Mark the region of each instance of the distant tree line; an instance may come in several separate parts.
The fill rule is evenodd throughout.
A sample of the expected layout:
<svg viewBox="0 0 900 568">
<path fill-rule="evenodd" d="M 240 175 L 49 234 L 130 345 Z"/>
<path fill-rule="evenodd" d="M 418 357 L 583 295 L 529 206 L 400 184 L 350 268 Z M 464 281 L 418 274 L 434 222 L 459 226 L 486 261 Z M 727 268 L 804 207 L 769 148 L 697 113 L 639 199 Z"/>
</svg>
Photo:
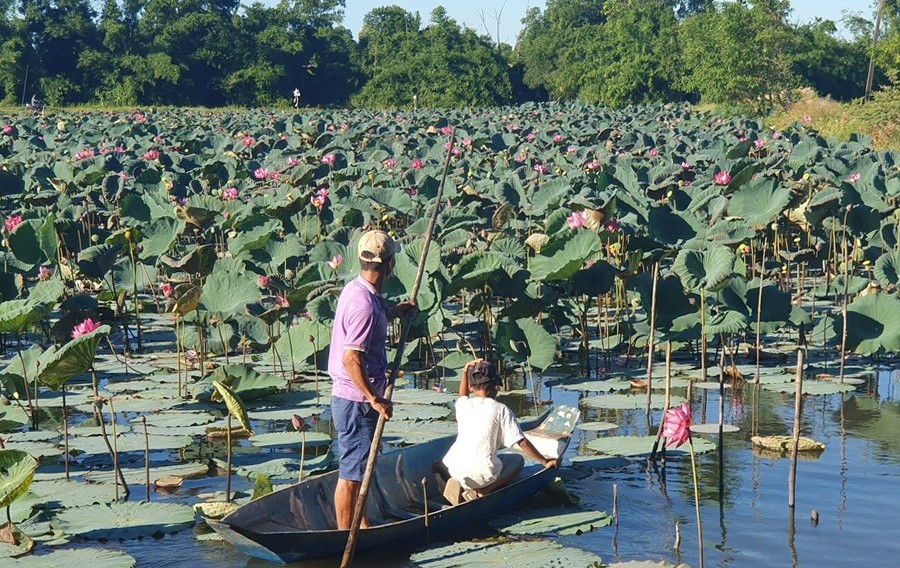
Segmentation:
<svg viewBox="0 0 900 568">
<path fill-rule="evenodd" d="M 288 105 L 293 88 L 301 89 L 303 106 L 427 107 L 492 106 L 535 100 L 579 100 L 616 106 L 651 101 L 698 101 L 762 111 L 786 97 L 795 86 L 810 86 L 821 94 L 843 101 L 862 96 L 872 44 L 874 9 L 844 19 L 850 38 L 838 36 L 834 22 L 818 20 L 804 25 L 791 24 L 789 0 L 547 0 L 545 9 L 531 8 L 526 14 L 515 47 L 494 42 L 489 36 L 460 25 L 438 6 L 425 24 L 419 14 L 396 6 L 378 7 L 366 15 L 357 41 L 342 24 L 345 0 L 282 0 L 274 5 L 243 5 L 233 0 L 0 0 L 0 100 L 14 105 L 36 93 L 53 105 L 97 104 L 107 106 L 159 105 L 240 106 Z M 885 0 L 882 38 L 876 50 L 876 86 L 896 81 L 900 72 L 900 0 Z"/>
</svg>

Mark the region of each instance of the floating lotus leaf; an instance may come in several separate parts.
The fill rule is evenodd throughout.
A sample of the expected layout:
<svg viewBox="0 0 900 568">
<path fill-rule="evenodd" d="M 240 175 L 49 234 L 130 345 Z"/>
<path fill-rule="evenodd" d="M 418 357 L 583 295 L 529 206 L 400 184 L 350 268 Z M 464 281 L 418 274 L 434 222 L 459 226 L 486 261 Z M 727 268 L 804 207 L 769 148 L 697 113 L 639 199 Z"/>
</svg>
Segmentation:
<svg viewBox="0 0 900 568">
<path fill-rule="evenodd" d="M 110 327 L 102 324 L 98 329 L 69 341 L 60 348 L 51 347 L 40 358 L 40 372 L 38 376 L 38 381 L 54 390 L 59 390 L 69 379 L 78 374 L 89 371 L 93 364 L 99 342 L 110 332 Z"/>
<path fill-rule="evenodd" d="M 251 446 L 262 447 L 294 447 L 299 448 L 301 444 L 301 432 L 290 431 L 288 432 L 273 432 L 255 435 L 250 440 Z M 328 434 L 320 432 L 305 432 L 305 446 L 309 448 L 325 445 L 331 445 L 332 439 Z"/>
<path fill-rule="evenodd" d="M 207 462 L 201 463 L 187 462 L 189 463 L 170 464 L 150 463 L 150 481 L 165 476 L 176 476 L 187 479 L 205 476 L 209 471 L 209 466 Z M 128 484 L 142 485 L 146 483 L 146 471 L 142 463 L 139 467 L 126 467 L 121 470 Z M 95 484 L 111 484 L 116 481 L 115 472 L 94 470 L 84 474 L 84 479 Z M 104 493 L 110 493 L 107 487 Z"/>
<path fill-rule="evenodd" d="M 692 433 L 701 434 L 719 434 L 719 425 L 715 423 L 705 423 L 703 424 L 692 424 L 690 429 Z M 740 431 L 740 427 L 730 424 L 722 424 L 722 433 L 734 433 Z"/>
<path fill-rule="evenodd" d="M 63 479 L 48 481 L 35 481 L 29 490 L 36 496 L 38 508 L 66 509 L 96 504 L 109 503 L 115 501 L 115 494 L 108 485 L 97 485 L 73 480 L 67 481 Z"/>
<path fill-rule="evenodd" d="M 616 429 L 620 426 L 618 424 L 607 422 L 582 422 L 576 425 L 576 429 L 579 429 L 587 431 L 598 432 L 612 430 Z"/>
<path fill-rule="evenodd" d="M 393 420 L 429 421 L 444 418 L 450 415 L 452 411 L 449 406 L 442 406 L 430 404 L 395 404 L 392 419 Z"/>
<path fill-rule="evenodd" d="M 791 452 L 793 445 L 793 438 L 790 436 L 752 436 L 751 441 L 754 446 L 759 446 L 770 451 L 781 452 Z M 826 446 L 822 443 L 805 437 L 798 438 L 798 451 L 805 452 L 820 452 L 824 450 Z"/>
<path fill-rule="evenodd" d="M 571 383 L 567 382 L 563 382 L 556 385 L 565 390 L 572 391 L 607 392 L 629 390 L 633 387 L 631 381 L 622 379 L 613 379 L 601 380 L 596 379 Z"/>
<path fill-rule="evenodd" d="M 201 426 L 214 421 L 216 417 L 207 412 L 197 411 L 187 411 L 176 409 L 172 409 L 155 414 L 145 415 L 147 426 L 155 426 L 159 428 L 181 428 L 191 426 Z M 141 432 L 140 417 L 131 420 L 135 430 Z"/>
<path fill-rule="evenodd" d="M 571 457 L 571 463 L 575 466 L 594 469 L 616 469 L 628 467 L 633 463 L 627 459 L 620 456 L 607 456 L 585 455 Z"/>
<path fill-rule="evenodd" d="M 803 382 L 802 387 L 803 394 L 808 395 L 828 395 L 843 392 L 851 392 L 855 390 L 855 386 L 847 383 L 842 384 L 831 381 L 823 382 L 807 380 Z M 788 394 L 792 394 L 796 392 L 796 386 L 794 382 L 786 383 L 763 383 L 762 388 L 769 390 Z"/>
<path fill-rule="evenodd" d="M 567 509 L 531 509 L 493 518 L 489 521 L 489 525 L 503 533 L 517 535 L 539 535 L 543 534 L 578 535 L 595 530 L 601 527 L 608 526 L 613 522 L 613 518 L 605 512 L 593 511 L 583 511 Z"/>
<path fill-rule="evenodd" d="M 647 560 L 644 561 L 638 560 L 624 562 L 614 563 L 605 566 L 605 568 L 690 568 L 690 566 L 686 564 L 680 563 L 676 565 L 664 560 L 655 561 Z"/>
<path fill-rule="evenodd" d="M 398 389 L 393 392 L 392 399 L 396 404 L 406 405 L 407 404 L 421 404 L 446 405 L 454 402 L 458 396 L 456 393 L 446 393 L 420 389 Z"/>
<path fill-rule="evenodd" d="M 196 523 L 193 509 L 186 505 L 153 502 L 147 503 L 125 502 L 114 504 L 102 504 L 65 510 L 57 514 L 51 523 L 53 527 L 62 530 L 68 534 L 90 539 L 122 540 L 174 533 L 190 528 Z"/>
<path fill-rule="evenodd" d="M 653 436 L 621 436 L 597 438 L 588 442 L 587 447 L 592 450 L 603 454 L 630 457 L 650 455 L 656 438 L 654 434 Z M 703 438 L 693 437 L 693 443 L 695 453 L 704 453 L 716 449 L 716 444 Z M 668 454 L 680 455 L 689 453 L 689 446 L 685 444 L 678 448 L 670 447 L 665 448 Z"/>
<path fill-rule="evenodd" d="M 537 541 L 500 542 L 492 541 L 468 541 L 430 549 L 426 551 L 414 554 L 410 558 L 414 565 L 423 568 L 455 568 L 463 565 L 469 568 L 494 568 L 498 566 L 514 566 L 518 568 L 592 568 L 600 565 L 601 559 L 593 554 L 576 548 L 564 547 L 553 542 Z"/>
<path fill-rule="evenodd" d="M 22 451 L 13 449 L 1 449 L 0 454 L 0 508 L 6 507 L 26 492 L 31 484 L 38 464 L 32 456 Z"/>
<path fill-rule="evenodd" d="M 74 566 L 89 566 L 93 568 L 133 568 L 137 565 L 135 559 L 121 551 L 92 548 L 90 549 L 58 549 L 48 554 L 33 555 L 5 560 L 7 568 L 70 568 Z"/>
<path fill-rule="evenodd" d="M 583 405 L 589 408 L 600 408 L 626 410 L 629 409 L 643 409 L 647 407 L 647 395 L 643 393 L 641 394 L 605 394 L 586 398 L 581 401 Z M 650 399 L 650 409 L 662 409 L 665 402 L 664 394 L 659 392 L 652 392 Z M 679 404 L 684 400 L 680 397 L 676 396 L 670 396 L 670 406 L 674 406 Z"/>
<path fill-rule="evenodd" d="M 176 435 L 150 435 L 148 440 L 150 451 L 173 450 L 189 446 L 193 440 L 188 436 Z M 86 454 L 107 454 L 108 450 L 101 436 L 70 436 L 69 443 L 70 448 Z M 116 449 L 119 453 L 134 452 L 143 452 L 145 448 L 145 438 L 143 434 L 130 432 L 124 433 L 119 432 L 116 438 Z M 110 428 L 108 425 L 107 430 L 110 437 L 110 444 L 112 444 Z"/>
<path fill-rule="evenodd" d="M 455 422 L 443 420 L 429 422 L 407 421 L 390 421 L 386 423 L 384 431 L 385 441 L 400 444 L 412 444 L 425 442 L 448 436 L 455 436 L 457 432 L 457 426 Z"/>
<path fill-rule="evenodd" d="M 5 448 L 26 452 L 37 460 L 47 457 L 57 456 L 63 453 L 63 449 L 57 446 L 52 442 L 28 442 L 30 441 L 17 442 L 14 438 L 5 442 Z"/>
<path fill-rule="evenodd" d="M 271 454 L 263 455 L 258 454 L 233 457 L 232 467 L 237 475 L 249 479 L 256 479 L 259 475 L 264 475 L 274 480 L 289 481 L 295 481 L 299 478 L 300 458 L 272 458 Z M 304 476 L 324 471 L 329 468 L 334 460 L 333 454 L 329 452 L 318 456 L 307 456 L 303 464 Z M 214 463 L 223 471 L 228 466 L 224 460 L 214 459 Z"/>
</svg>

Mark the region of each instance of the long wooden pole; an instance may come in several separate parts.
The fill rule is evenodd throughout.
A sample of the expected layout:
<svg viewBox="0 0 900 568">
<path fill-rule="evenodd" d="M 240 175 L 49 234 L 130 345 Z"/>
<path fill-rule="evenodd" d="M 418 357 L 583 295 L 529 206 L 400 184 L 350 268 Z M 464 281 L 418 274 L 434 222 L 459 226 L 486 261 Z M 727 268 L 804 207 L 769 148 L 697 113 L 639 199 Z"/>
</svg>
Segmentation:
<svg viewBox="0 0 900 568">
<path fill-rule="evenodd" d="M 341 563 L 341 568 L 348 568 L 351 563 L 373 473 L 382 436 L 386 421 L 384 415 L 380 415 L 370 449 L 366 468 L 355 507 L 349 535 Z M 410 301 L 415 301 L 424 273 L 426 261 L 442 199 L 443 190 L 449 167 L 455 136 L 455 128 L 451 131 L 447 155 L 428 228 L 426 232 L 426 238 L 421 255 L 415 282 L 410 295 Z M 398 346 L 390 372 L 384 396 L 386 400 L 391 400 L 394 384 L 398 373 L 410 326 L 407 318 L 401 327 L 401 334 Z"/>
<path fill-rule="evenodd" d="M 873 31 L 872 48 L 868 69 L 864 95 L 864 100 L 869 100 L 873 89 L 874 71 L 876 51 L 881 25 L 884 4 L 884 0 L 879 0 L 876 15 L 876 19 Z"/>
<path fill-rule="evenodd" d="M 797 464 L 797 458 L 801 425 L 803 373 L 803 351 L 798 348 L 797 357 L 795 403 L 791 450 L 791 459 L 789 475 L 788 502 L 789 508 L 793 510 L 795 503 L 795 488 Z"/>
</svg>

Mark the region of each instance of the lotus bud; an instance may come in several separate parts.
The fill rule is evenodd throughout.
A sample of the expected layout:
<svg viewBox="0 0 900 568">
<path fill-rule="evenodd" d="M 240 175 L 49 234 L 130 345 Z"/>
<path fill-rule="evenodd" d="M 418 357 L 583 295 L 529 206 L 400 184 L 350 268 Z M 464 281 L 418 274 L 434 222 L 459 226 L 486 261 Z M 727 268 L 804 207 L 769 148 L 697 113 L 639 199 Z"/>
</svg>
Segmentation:
<svg viewBox="0 0 900 568">
<path fill-rule="evenodd" d="M 309 335 L 308 339 L 310 343 L 315 343 L 315 337 L 313 335 Z"/>
<path fill-rule="evenodd" d="M 290 269 L 286 269 L 284 273 L 284 278 L 288 280 L 292 280 L 294 278 L 294 274 L 293 270 Z"/>
<path fill-rule="evenodd" d="M 810 174 L 808 173 L 804 173 L 802 177 L 802 178 L 804 181 L 808 181 L 810 178 Z"/>
<path fill-rule="evenodd" d="M 849 212 L 852 210 L 853 206 L 853 204 L 848 204 L 846 207 L 846 211 Z"/>
<path fill-rule="evenodd" d="M 795 243 L 799 243 L 801 242 L 801 238 L 798 236 L 793 239 L 794 244 Z"/>
<path fill-rule="evenodd" d="M 133 235 L 131 230 L 129 229 L 127 230 L 126 230 L 124 234 L 124 238 L 128 241 L 130 241 L 131 240 Z"/>
<path fill-rule="evenodd" d="M 95 244 L 99 242 L 99 235 L 95 234 L 93 234 L 90 239 L 92 243 L 96 243 Z"/>
<path fill-rule="evenodd" d="M 293 415 L 292 424 L 297 432 L 301 431 L 305 428 L 305 424 L 302 418 L 298 415 Z"/>
<path fill-rule="evenodd" d="M 773 222 L 770 227 L 773 231 L 777 231 L 778 229 L 778 224 L 774 222 Z"/>
</svg>

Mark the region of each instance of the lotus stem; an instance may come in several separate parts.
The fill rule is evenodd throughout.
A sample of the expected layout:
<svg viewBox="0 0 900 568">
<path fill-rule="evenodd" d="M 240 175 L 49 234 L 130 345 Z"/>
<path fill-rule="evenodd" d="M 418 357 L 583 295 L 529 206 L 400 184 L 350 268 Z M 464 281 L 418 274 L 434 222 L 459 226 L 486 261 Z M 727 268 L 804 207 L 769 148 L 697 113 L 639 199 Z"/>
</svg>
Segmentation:
<svg viewBox="0 0 900 568">
<path fill-rule="evenodd" d="M 647 398 L 646 413 L 649 417 L 651 407 L 652 389 L 652 378 L 654 351 L 656 306 L 659 271 L 659 263 L 654 264 L 652 281 L 651 310 L 649 315 L 650 323 L 648 342 L 647 379 Z"/>
<path fill-rule="evenodd" d="M 702 527 L 702 522 L 700 510 L 700 504 L 699 489 L 695 454 L 692 437 L 688 436 L 693 481 L 696 519 L 697 523 L 699 559 L 699 568 L 703 568 L 704 564 L 704 553 Z"/>
<path fill-rule="evenodd" d="M 800 431 L 802 396 L 803 372 L 803 351 L 798 349 L 797 355 L 795 403 L 794 408 L 795 413 L 794 417 L 792 442 L 791 449 L 791 463 L 789 477 L 788 504 L 790 509 L 793 510 L 795 503 L 795 489 L 797 462 Z"/>
<path fill-rule="evenodd" d="M 37 421 L 37 412 L 34 405 L 32 403 L 26 365 L 21 350 L 21 339 L 17 337 L 17 352 L 23 371 L 23 380 L 27 402 L 31 419 L 35 429 L 38 430 Z M 35 393 L 35 404 L 37 404 L 37 393 Z M 38 373 L 35 373 L 35 380 L 36 378 Z"/>
<path fill-rule="evenodd" d="M 680 524 L 676 519 L 675 524 L 675 539 L 673 549 L 676 553 L 680 553 L 681 535 L 680 528 Z"/>
<path fill-rule="evenodd" d="M 67 411 L 66 392 L 65 384 L 61 384 L 62 402 L 62 411 L 64 443 L 64 463 L 65 477 L 66 481 L 70 481 L 69 454 L 69 444 Z"/>
<path fill-rule="evenodd" d="M 183 351 L 181 338 L 179 335 L 179 321 L 180 319 L 179 314 L 175 314 L 175 332 L 176 354 L 177 381 L 178 397 L 182 397 L 182 372 L 181 374 L 182 367 L 181 360 Z M 182 325 L 182 331 L 183 329 L 183 323 Z"/>
<path fill-rule="evenodd" d="M 618 505 L 618 484 L 613 484 L 613 517 L 615 521 L 615 525 L 618 529 L 619 522 Z"/>
<path fill-rule="evenodd" d="M 424 520 L 425 528 L 428 529 L 429 527 L 429 510 L 428 506 L 427 485 L 427 478 L 423 477 L 421 481 L 422 488 L 423 492 L 424 516 Z"/>
<path fill-rule="evenodd" d="M 149 439 L 146 421 L 146 415 L 141 415 L 141 422 L 143 427 L 145 446 L 145 468 L 146 502 L 150 502 L 150 462 L 149 443 Z"/>
<path fill-rule="evenodd" d="M 291 329 L 293 322 L 293 316 L 289 314 L 289 319 L 288 324 L 286 328 L 286 333 L 288 340 L 290 356 L 291 374 L 290 380 L 288 382 L 288 388 L 290 391 L 290 386 L 292 382 L 296 377 L 296 370 L 294 353 L 292 341 Z"/>
<path fill-rule="evenodd" d="M 298 479 L 298 483 L 301 483 L 303 480 L 303 470 L 305 462 L 305 445 L 306 443 L 305 430 L 301 430 L 301 449 L 300 466 Z"/>
<path fill-rule="evenodd" d="M 102 437 L 113 462 L 116 477 L 115 488 L 115 500 L 119 502 L 119 483 L 124 487 L 125 497 L 127 499 L 129 492 L 127 484 L 121 471 L 118 466 L 118 462 L 115 450 L 110 444 L 105 426 L 105 420 L 102 411 L 103 399 L 98 399 L 94 404 L 96 413 L 101 417 L 99 421 Z"/>
<path fill-rule="evenodd" d="M 228 347 L 225 342 L 224 337 L 222 330 L 222 326 L 224 322 L 221 322 L 215 326 L 218 332 L 221 344 L 222 344 L 225 361 L 225 364 L 228 365 L 229 363 Z"/>
<path fill-rule="evenodd" d="M 231 445 L 232 439 L 231 435 L 232 421 L 231 413 L 229 412 L 227 417 L 226 432 L 226 454 L 227 458 L 226 465 L 226 502 L 231 503 L 231 480 L 232 458 L 232 450 Z"/>
<path fill-rule="evenodd" d="M 706 307 L 705 290 L 702 286 L 700 289 L 701 314 L 701 380 L 705 382 L 708 376 L 706 361 L 707 353 L 707 337 L 705 329 L 706 321 Z"/>
<path fill-rule="evenodd" d="M 671 358 L 672 350 L 671 341 L 667 341 L 665 351 L 665 385 L 664 404 L 663 408 L 667 409 L 670 405 L 671 373 Z M 657 451 L 661 440 L 665 425 L 665 412 L 664 412 L 660 423 L 648 462 L 655 462 Z M 662 451 L 663 462 L 665 459 L 665 447 L 663 444 Z"/>
<path fill-rule="evenodd" d="M 128 244 L 129 252 L 132 263 L 133 275 L 133 297 L 136 319 L 136 335 L 138 351 L 142 351 L 142 333 L 140 315 L 140 307 L 138 295 L 137 276 L 137 262 L 134 254 L 134 250 L 131 242 L 129 240 Z"/>
<path fill-rule="evenodd" d="M 198 352 L 198 361 L 200 369 L 200 380 L 205 376 L 205 346 L 203 328 L 200 317 L 199 306 L 195 311 L 197 320 L 196 322 L 198 334 L 199 351 Z"/>
<path fill-rule="evenodd" d="M 767 248 L 767 240 L 765 240 L 763 246 L 761 257 L 759 284 L 757 307 L 757 316 L 756 339 L 755 347 L 756 349 L 756 372 L 754 382 L 758 385 L 760 377 L 761 343 L 760 344 L 761 330 L 761 313 L 766 256 Z"/>
</svg>

